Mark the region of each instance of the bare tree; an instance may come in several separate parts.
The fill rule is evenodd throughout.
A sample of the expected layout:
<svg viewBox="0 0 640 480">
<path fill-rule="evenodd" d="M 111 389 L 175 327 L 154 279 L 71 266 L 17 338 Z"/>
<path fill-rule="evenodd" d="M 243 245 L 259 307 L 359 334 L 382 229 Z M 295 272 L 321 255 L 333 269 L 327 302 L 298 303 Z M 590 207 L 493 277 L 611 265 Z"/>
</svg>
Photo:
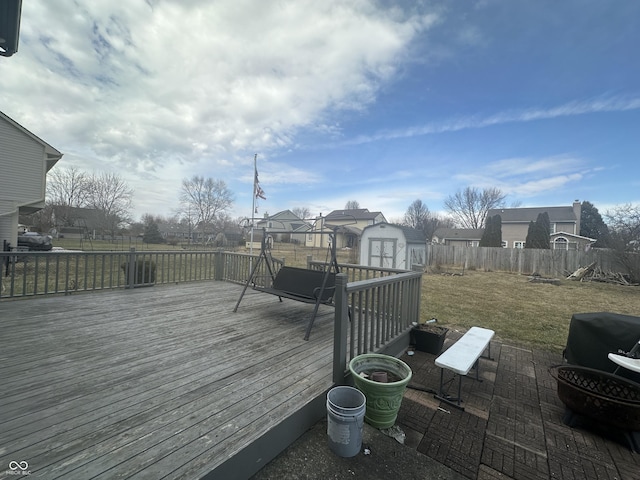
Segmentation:
<svg viewBox="0 0 640 480">
<path fill-rule="evenodd" d="M 428 241 L 431 241 L 436 230 L 440 228 L 455 228 L 455 223 L 452 218 L 444 216 L 430 215 L 423 227 L 423 231 Z"/>
<path fill-rule="evenodd" d="M 73 209 L 87 206 L 88 199 L 90 188 L 90 176 L 74 167 L 64 169 L 56 168 L 51 170 L 48 174 L 47 186 L 47 205 L 50 206 L 49 212 L 51 216 L 55 216 L 55 224 L 65 226 L 73 225 Z"/>
<path fill-rule="evenodd" d="M 297 207 L 292 209 L 292 213 L 301 219 L 306 219 L 310 218 L 311 214 L 310 209 L 307 207 Z"/>
<path fill-rule="evenodd" d="M 87 205 L 92 208 L 98 211 L 100 221 L 104 230 L 110 231 L 111 235 L 115 235 L 117 230 L 122 224 L 130 219 L 130 212 L 132 205 L 133 190 L 128 185 L 120 176 L 114 173 L 93 174 L 89 180 L 89 186 L 87 200 Z"/>
<path fill-rule="evenodd" d="M 180 200 L 183 214 L 189 212 L 189 216 L 195 217 L 195 224 L 200 227 L 203 240 L 206 238 L 207 230 L 212 230 L 214 222 L 217 216 L 224 214 L 233 204 L 233 195 L 223 180 L 216 180 L 195 175 L 190 179 L 183 179 Z"/>
<path fill-rule="evenodd" d="M 474 187 L 466 187 L 466 188 L 447 198 L 444 203 L 446 209 L 451 214 L 458 225 L 464 228 L 476 229 L 481 228 L 484 224 L 487 214 L 490 209 L 502 206 L 506 197 L 500 190 L 494 187 L 481 190 Z"/>
<path fill-rule="evenodd" d="M 625 204 L 616 207 L 606 213 L 610 235 L 609 238 L 609 244 L 621 265 L 625 268 L 630 277 L 631 282 L 637 283 L 640 282 L 640 205 Z"/>
<path fill-rule="evenodd" d="M 403 220 L 403 224 L 420 230 L 424 230 L 424 227 L 430 216 L 430 212 L 427 206 L 419 199 L 417 199 L 409 206 L 404 216 Z"/>
<path fill-rule="evenodd" d="M 55 205 L 75 207 L 82 207 L 86 205 L 89 191 L 90 181 L 90 176 L 74 167 L 64 169 L 54 168 L 48 173 L 49 177 L 47 181 L 47 200 L 51 203 Z"/>
<path fill-rule="evenodd" d="M 454 223 L 452 219 L 447 217 L 441 217 L 431 213 L 426 205 L 419 199 L 413 202 L 408 208 L 401 223 L 403 224 L 421 230 L 429 241 L 431 240 L 435 231 L 439 228 L 450 228 L 454 226 Z"/>
<path fill-rule="evenodd" d="M 348 200 L 345 206 L 345 210 L 353 210 L 360 209 L 360 206 L 358 201 L 354 200 Z"/>
</svg>

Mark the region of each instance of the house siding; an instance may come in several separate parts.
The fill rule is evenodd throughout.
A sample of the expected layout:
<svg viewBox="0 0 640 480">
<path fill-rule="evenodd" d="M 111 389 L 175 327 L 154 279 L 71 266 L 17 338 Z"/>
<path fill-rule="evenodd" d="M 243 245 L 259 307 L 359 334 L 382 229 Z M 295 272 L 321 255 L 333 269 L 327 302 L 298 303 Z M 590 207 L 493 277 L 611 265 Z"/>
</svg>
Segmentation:
<svg viewBox="0 0 640 480">
<path fill-rule="evenodd" d="M 529 225 L 528 223 L 524 224 L 509 224 L 507 228 L 504 223 L 502 226 L 502 238 L 503 242 L 507 241 L 507 248 L 513 248 L 515 242 L 525 242 L 527 236 Z"/>
<path fill-rule="evenodd" d="M 40 204 L 44 203 L 45 175 L 45 150 L 43 146 L 4 120 L 0 118 L 0 169 L 2 176 L 0 182 L 0 200 L 11 201 L 17 207 L 25 205 Z"/>
<path fill-rule="evenodd" d="M 2 250 L 4 246 L 4 239 L 9 243 L 11 247 L 16 247 L 17 245 L 13 239 L 17 239 L 18 214 L 1 216 L 0 217 L 0 250 Z"/>
<path fill-rule="evenodd" d="M 30 207 L 25 212 L 44 207 L 46 178 L 46 173 L 63 155 L 0 111 L 0 249 L 6 240 L 13 246 L 17 246 L 17 234 L 18 218 L 22 207 Z"/>
<path fill-rule="evenodd" d="M 578 234 L 581 232 L 575 231 L 576 227 L 576 225 L 573 221 L 572 223 L 568 222 L 556 222 L 555 225 L 555 232 L 551 232 L 553 233 L 557 233 L 562 232 L 574 234 Z"/>
</svg>

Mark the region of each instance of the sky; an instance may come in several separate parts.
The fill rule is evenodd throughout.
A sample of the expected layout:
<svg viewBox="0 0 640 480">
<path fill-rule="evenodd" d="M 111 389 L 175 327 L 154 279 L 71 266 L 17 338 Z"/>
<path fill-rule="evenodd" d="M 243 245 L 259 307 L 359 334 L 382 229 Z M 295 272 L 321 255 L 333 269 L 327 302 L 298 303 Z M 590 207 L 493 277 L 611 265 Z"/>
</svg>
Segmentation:
<svg viewBox="0 0 640 480">
<path fill-rule="evenodd" d="M 313 216 L 344 208 L 348 201 L 357 201 L 361 208 L 382 212 L 388 221 L 400 221 L 410 204 L 419 198 L 433 213 L 443 214 L 445 199 L 466 187 L 501 189 L 509 207 L 569 206 L 575 200 L 591 202 L 602 213 L 624 203 L 640 204 L 640 27 L 640 1 L 573 0 L 381 1 L 147 0 L 114 1 L 30 0 L 23 2 L 18 53 L 8 58 L 0 57 L 0 110 L 64 154 L 54 169 L 74 167 L 87 173 L 118 173 L 134 191 L 132 217 L 137 220 L 145 213 L 170 216 L 178 209 L 182 180 L 197 175 L 224 181 L 234 195 L 232 218 L 260 216 L 298 207 L 308 208 Z M 253 207 L 254 157 L 256 153 L 260 185 L 266 196 Z"/>
</svg>

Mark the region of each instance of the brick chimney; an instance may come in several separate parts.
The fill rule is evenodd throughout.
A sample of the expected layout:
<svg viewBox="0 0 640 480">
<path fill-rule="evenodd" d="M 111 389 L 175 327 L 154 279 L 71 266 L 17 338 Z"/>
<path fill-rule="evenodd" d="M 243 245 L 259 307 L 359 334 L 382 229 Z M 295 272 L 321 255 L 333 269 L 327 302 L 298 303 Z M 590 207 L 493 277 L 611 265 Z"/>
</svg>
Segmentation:
<svg viewBox="0 0 640 480">
<path fill-rule="evenodd" d="M 573 208 L 574 214 L 576 218 L 576 231 L 574 232 L 576 235 L 580 235 L 581 221 L 581 204 L 580 202 L 577 198 L 573 203 Z"/>
</svg>

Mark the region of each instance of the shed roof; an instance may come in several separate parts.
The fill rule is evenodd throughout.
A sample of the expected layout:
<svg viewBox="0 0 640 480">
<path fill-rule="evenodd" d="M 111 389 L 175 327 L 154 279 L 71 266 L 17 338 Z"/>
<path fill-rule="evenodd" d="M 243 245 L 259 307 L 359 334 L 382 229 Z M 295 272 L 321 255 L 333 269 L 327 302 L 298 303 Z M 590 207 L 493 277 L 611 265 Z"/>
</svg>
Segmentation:
<svg viewBox="0 0 640 480">
<path fill-rule="evenodd" d="M 415 243 L 426 244 L 426 235 L 421 230 L 411 227 L 398 224 L 392 224 L 383 222 L 376 224 L 367 226 L 364 230 L 376 228 L 380 229 L 388 226 L 394 228 L 400 229 L 402 231 L 407 243 Z"/>
</svg>

